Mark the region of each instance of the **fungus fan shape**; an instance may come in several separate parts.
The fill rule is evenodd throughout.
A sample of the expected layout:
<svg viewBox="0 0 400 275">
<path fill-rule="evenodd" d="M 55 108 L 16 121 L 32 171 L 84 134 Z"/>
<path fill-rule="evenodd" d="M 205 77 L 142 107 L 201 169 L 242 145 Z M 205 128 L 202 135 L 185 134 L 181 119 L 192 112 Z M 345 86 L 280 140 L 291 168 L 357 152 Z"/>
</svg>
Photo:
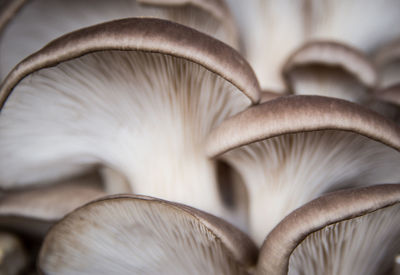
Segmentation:
<svg viewBox="0 0 400 275">
<path fill-rule="evenodd" d="M 9 76 L 2 87 L 1 96 L 6 100 L 0 116 L 0 153 L 2 160 L 0 164 L 0 181 L 3 188 L 41 184 L 84 173 L 99 165 L 106 165 L 126 177 L 132 192 L 154 196 L 191 205 L 218 215 L 225 214 L 217 189 L 214 163 L 207 159 L 204 150 L 204 140 L 208 133 L 224 119 L 244 109 L 259 100 L 259 92 L 256 79 L 246 62 L 232 48 L 199 32 L 174 23 L 156 19 L 127 19 L 106 23 L 78 31 L 54 41 L 19 65 Z M 75 46 L 65 50 L 65 42 Z"/>
<path fill-rule="evenodd" d="M 192 27 L 217 38 L 237 48 L 238 41 L 234 23 L 228 10 L 223 1 L 171 1 L 167 0 L 161 1 L 139 0 L 71 0 L 67 1 L 61 0 L 5 0 L 6 6 L 0 16 L 0 29 L 2 33 L 0 41 L 0 80 L 4 79 L 8 72 L 18 63 L 26 57 L 35 52 L 54 39 L 71 31 L 112 20 L 134 17 L 152 17 L 166 19 Z"/>
<path fill-rule="evenodd" d="M 291 0 L 275 1 L 253 0 L 255 1 L 226 0 L 238 23 L 239 32 L 243 40 L 244 47 L 243 53 L 256 72 L 262 88 L 279 92 L 284 92 L 286 88 L 281 74 L 281 70 L 290 55 L 305 43 L 316 40 L 321 41 L 335 41 L 346 44 L 360 50 L 366 54 L 370 54 L 379 48 L 400 35 L 400 29 L 392 27 L 400 24 L 400 2 L 396 0 L 380 1 L 348 0 L 327 1 L 311 0 L 289 1 Z"/>
<path fill-rule="evenodd" d="M 51 229 L 44 242 L 39 259 L 39 267 L 44 274 L 140 274 L 246 274 L 248 269 L 256 263 L 257 248 L 247 236 L 222 220 L 205 213 L 189 207 L 146 197 L 131 196 L 125 195 L 102 199 L 89 204 L 73 212 Z"/>
<path fill-rule="evenodd" d="M 17 255 L 15 265 L 0 261 L 0 273 L 6 269 L 13 275 L 31 264 L 38 251 L 30 241 L 42 243 L 37 263 L 40 273 L 47 274 L 376 274 L 395 272 L 394 260 L 400 251 L 399 234 L 400 96 L 400 42 L 400 0 L 336 0 L 329 1 L 203 0 L 0 0 L 0 215 L 0 229 L 11 232 L 0 233 L 0 251 L 4 251 L 4 260 Z"/>
<path fill-rule="evenodd" d="M 386 184 L 339 191 L 321 197 L 299 208 L 286 217 L 268 236 L 261 249 L 256 274 L 390 274 L 394 265 L 396 255 L 399 251 L 400 220 L 400 186 L 396 184 Z"/>
<path fill-rule="evenodd" d="M 250 108 L 243 112 L 226 120 L 210 134 L 207 146 L 209 156 L 220 158 L 237 170 L 247 188 L 249 196 L 249 224 L 251 235 L 260 244 L 267 234 L 282 218 L 301 205 L 327 192 L 343 188 L 380 183 L 396 183 L 400 181 L 400 176 L 397 168 L 400 163 L 400 130 L 396 124 L 358 105 L 342 100 L 316 96 L 292 96 L 278 98 Z M 235 131 L 241 129 L 240 133 Z"/>
</svg>

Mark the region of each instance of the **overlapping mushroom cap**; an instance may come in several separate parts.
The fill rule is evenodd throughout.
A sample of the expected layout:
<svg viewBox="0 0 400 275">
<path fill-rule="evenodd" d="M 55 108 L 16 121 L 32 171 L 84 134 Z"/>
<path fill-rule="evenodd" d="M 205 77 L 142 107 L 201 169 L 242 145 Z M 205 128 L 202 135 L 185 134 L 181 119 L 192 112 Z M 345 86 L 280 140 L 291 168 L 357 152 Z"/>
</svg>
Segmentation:
<svg viewBox="0 0 400 275">
<path fill-rule="evenodd" d="M 365 53 L 370 54 L 381 46 L 399 36 L 400 30 L 393 27 L 399 25 L 400 11 L 400 2 L 396 0 L 381 1 L 367 0 L 329 0 L 325 1 L 315 0 L 310 1 L 306 0 L 294 1 L 287 0 L 279 1 L 271 1 L 257 0 L 253 1 L 227 0 L 228 4 L 232 10 L 238 23 L 244 46 L 243 52 L 253 67 L 259 79 L 262 88 L 277 91 L 285 91 L 285 86 L 281 75 L 281 71 L 288 57 L 298 48 L 308 41 L 319 40 L 337 41 L 358 49 Z"/>
<path fill-rule="evenodd" d="M 377 84 L 377 73 L 371 61 L 365 55 L 353 48 L 339 43 L 323 41 L 308 43 L 293 53 L 288 59 L 283 69 L 283 74 L 289 91 L 295 94 L 304 94 L 317 95 L 340 98 L 359 103 L 364 103 L 370 98 L 371 90 L 375 88 Z"/>
<path fill-rule="evenodd" d="M 339 191 L 319 198 L 301 207 L 289 215 L 273 230 L 264 243 L 261 250 L 256 274 L 378 274 L 387 274 L 395 264 L 395 256 L 400 250 L 400 185 L 382 185 L 356 189 Z"/>
<path fill-rule="evenodd" d="M 208 214 L 186 206 L 147 197 L 125 195 L 106 198 L 91 203 L 73 212 L 52 228 L 44 241 L 39 260 L 39 269 L 45 274 L 186 274 L 246 274 L 256 264 L 257 248 L 247 236 L 222 220 Z"/>
<path fill-rule="evenodd" d="M 207 145 L 208 155 L 222 159 L 238 171 L 248 189 L 250 229 L 252 237 L 260 243 L 274 226 L 286 215 L 296 208 L 326 192 L 352 186 L 381 183 L 396 183 L 400 181 L 400 174 L 397 168 L 400 164 L 400 129 L 396 124 L 360 106 L 343 100 L 314 96 L 288 96 L 269 101 L 260 105 L 252 107 L 225 121 L 210 134 Z"/>
<path fill-rule="evenodd" d="M 18 65 L 9 75 L 2 86 L 0 97 L 4 105 L 0 117 L 0 182 L 2 187 L 6 188 L 56 180 L 79 174 L 102 163 L 125 176 L 131 186 L 131 191 L 185 203 L 219 215 L 223 212 L 216 185 L 214 165 L 206 156 L 204 150 L 204 140 L 208 133 L 224 119 L 259 101 L 259 90 L 258 83 L 250 67 L 239 54 L 225 44 L 184 26 L 157 19 L 127 19 L 98 25 L 69 34 L 53 42 Z"/>
<path fill-rule="evenodd" d="M 54 183 L 52 185 L 37 187 L 32 187 L 25 189 L 9 191 L 2 194 L 0 198 L 0 228 L 21 233 L 25 235 L 42 238 L 45 234 L 51 225 L 58 221 L 68 213 L 88 202 L 106 195 L 100 185 L 102 180 L 95 174 L 91 174 Z"/>
<path fill-rule="evenodd" d="M 398 185 L 364 186 L 400 182 L 400 128 L 395 123 L 357 105 L 341 100 L 316 96 L 285 96 L 290 93 L 324 95 L 362 103 L 392 119 L 398 116 L 399 44 L 388 42 L 399 35 L 400 2 L 396 0 L 256 1 L 229 0 L 241 28 L 243 52 L 255 69 L 263 90 L 250 66 L 241 55 L 225 44 L 239 49 L 235 25 L 223 0 L 0 0 L 0 81 L 7 75 L 0 89 L 0 228 L 15 231 L 26 237 L 42 237 L 51 225 L 63 218 L 48 234 L 40 253 L 39 268 L 43 274 L 129 274 L 133 273 L 200 274 L 287 274 L 374 274 L 388 271 L 396 253 L 400 253 L 399 232 Z M 267 236 L 256 268 L 257 248 L 248 237 L 224 221 L 201 210 L 212 213 L 251 233 L 251 237 L 259 243 Z M 135 195 L 118 195 L 97 200 L 77 209 L 80 205 L 104 195 L 117 193 L 147 194 L 158 199 Z M 326 196 L 327 192 L 361 186 L 359 190 L 348 190 Z M 133 18 L 107 22 L 103 21 L 135 16 L 168 19 Z M 74 30 L 38 50 L 51 40 Z M 32 54 L 9 72 L 13 65 Z M 0 270 L 5 266 L 0 259 Z"/>
<path fill-rule="evenodd" d="M 223 1 L 219 0 L 210 1 L 186 0 L 173 1 L 167 0 L 160 1 L 148 0 L 71 0 L 67 1 L 61 0 L 5 0 L 3 8 L 0 12 L 0 30 L 2 34 L 0 38 L 0 80 L 4 79 L 8 72 L 18 63 L 26 57 L 35 52 L 52 40 L 66 33 L 85 27 L 111 20 L 134 17 L 152 17 L 166 19 L 189 26 L 213 36 L 237 48 L 238 40 L 235 25 L 228 9 Z"/>
</svg>

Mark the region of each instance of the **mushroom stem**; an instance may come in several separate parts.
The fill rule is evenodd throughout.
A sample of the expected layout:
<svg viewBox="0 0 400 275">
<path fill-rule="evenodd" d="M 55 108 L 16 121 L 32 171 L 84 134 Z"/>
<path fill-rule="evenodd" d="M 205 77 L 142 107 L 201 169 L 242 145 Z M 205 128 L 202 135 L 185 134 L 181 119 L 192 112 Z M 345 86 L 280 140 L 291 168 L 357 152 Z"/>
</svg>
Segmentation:
<svg viewBox="0 0 400 275">
<path fill-rule="evenodd" d="M 155 197 L 161 197 L 164 199 L 174 201 L 192 206 L 217 215 L 223 215 L 222 211 L 223 207 L 218 192 L 216 181 L 215 168 L 215 164 L 207 159 L 203 154 L 191 152 L 183 148 L 174 148 L 171 143 L 167 144 L 162 143 L 153 145 L 153 149 L 156 149 L 156 155 L 152 155 L 148 154 L 140 155 L 135 154 L 136 158 L 135 162 L 125 161 L 121 162 L 120 166 L 122 170 L 127 177 L 132 190 L 136 194 L 151 194 Z"/>
<path fill-rule="evenodd" d="M 109 167 L 101 167 L 100 170 L 100 174 L 102 178 L 104 185 L 105 192 L 108 194 L 129 193 L 133 192 L 132 191 L 129 183 L 124 175 L 114 169 L 113 169 Z"/>
</svg>

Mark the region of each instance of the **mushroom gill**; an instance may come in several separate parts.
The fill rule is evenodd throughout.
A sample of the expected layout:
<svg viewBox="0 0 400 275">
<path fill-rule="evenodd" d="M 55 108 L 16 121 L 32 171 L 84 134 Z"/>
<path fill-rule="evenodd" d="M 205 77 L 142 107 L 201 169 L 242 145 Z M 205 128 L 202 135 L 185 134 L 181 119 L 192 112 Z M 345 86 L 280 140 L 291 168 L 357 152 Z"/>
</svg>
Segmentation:
<svg viewBox="0 0 400 275">
<path fill-rule="evenodd" d="M 238 40 L 234 23 L 228 9 L 222 1 L 180 1 L 122 0 L 67 0 L 28 0 L 16 1 L 12 0 L 0 13 L 0 30 L 2 34 L 0 38 L 0 80 L 4 79 L 8 72 L 18 63 L 26 57 L 35 52 L 54 39 L 66 33 L 96 24 L 118 19 L 134 17 L 152 17 L 166 19 L 192 27 L 202 32 L 206 33 L 237 48 Z"/>
<path fill-rule="evenodd" d="M 257 81 L 247 63 L 230 47 L 201 33 L 178 24 L 156 19 L 127 19 L 102 24 L 75 32 L 56 40 L 17 66 L 5 81 L 0 94 L 4 104 L 0 117 L 0 182 L 2 187 L 7 188 L 47 182 L 79 174 L 100 164 L 111 168 L 125 177 L 136 194 L 146 194 L 191 205 L 218 215 L 223 213 L 216 184 L 214 163 L 206 158 L 203 142 L 208 133 L 224 119 L 244 109 L 259 100 L 259 90 Z"/>
<path fill-rule="evenodd" d="M 248 190 L 250 230 L 252 236 L 259 244 L 276 224 L 286 215 L 299 206 L 327 192 L 343 188 L 381 183 L 394 183 L 400 181 L 400 174 L 397 168 L 400 164 L 400 129 L 392 122 L 358 105 L 338 99 L 314 96 L 289 96 L 279 98 L 253 107 L 225 121 L 211 133 L 208 139 L 208 155 L 222 160 L 230 164 L 241 176 Z"/>
<path fill-rule="evenodd" d="M 257 248 L 247 236 L 222 220 L 208 214 L 186 206 L 147 197 L 126 195 L 105 198 L 87 205 L 73 212 L 53 227 L 45 239 L 40 254 L 38 264 L 39 268 L 43 274 L 178 274 L 245 274 L 256 262 Z"/>
<path fill-rule="evenodd" d="M 339 191 L 321 197 L 299 208 L 285 218 L 271 233 L 265 241 L 261 250 L 256 274 L 269 274 L 272 270 L 272 274 L 364 274 L 368 275 L 381 274 L 388 274 L 395 266 L 395 258 L 400 249 L 400 184 L 387 184 Z"/>
<path fill-rule="evenodd" d="M 252 1 L 232 0 L 226 1 L 234 14 L 244 46 L 243 52 L 256 72 L 262 88 L 277 91 L 285 91 L 285 85 L 280 73 L 286 60 L 293 51 L 305 43 L 315 40 L 326 40 L 344 43 L 360 50 L 366 54 L 370 54 L 378 48 L 400 35 L 400 29 L 393 27 L 399 25 L 400 15 L 400 2 L 396 0 L 381 1 L 367 0 L 329 0 L 325 1 L 315 0 L 305 0 L 293 1 L 289 0 L 273 1 L 256 0 Z"/>
</svg>

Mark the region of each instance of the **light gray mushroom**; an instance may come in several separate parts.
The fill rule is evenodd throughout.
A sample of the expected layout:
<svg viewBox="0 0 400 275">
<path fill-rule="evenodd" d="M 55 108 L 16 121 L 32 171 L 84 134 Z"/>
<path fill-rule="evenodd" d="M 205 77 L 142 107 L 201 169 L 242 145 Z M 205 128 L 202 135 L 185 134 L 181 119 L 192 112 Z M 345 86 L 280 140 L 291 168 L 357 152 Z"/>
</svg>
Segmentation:
<svg viewBox="0 0 400 275">
<path fill-rule="evenodd" d="M 24 58 L 38 50 L 52 40 L 66 33 L 85 27 L 111 20 L 134 17 L 152 17 L 166 19 L 189 26 L 213 36 L 235 47 L 239 44 L 235 26 L 230 13 L 223 0 L 200 1 L 196 0 L 166 0 L 160 1 L 146 0 L 31 0 L 5 0 L 3 8 L 0 12 L 0 32 L 2 28 L 4 33 L 0 37 L 0 82 L 11 69 Z"/>
<path fill-rule="evenodd" d="M 366 56 L 356 49 L 343 44 L 330 41 L 320 41 L 307 43 L 294 52 L 288 59 L 283 70 L 284 79 L 289 90 L 295 94 L 305 94 L 326 96 L 340 98 L 359 103 L 364 103 L 368 101 L 371 96 L 371 91 L 377 86 L 377 73 L 373 65 Z"/>
<path fill-rule="evenodd" d="M 207 152 L 210 157 L 221 159 L 231 165 L 241 176 L 248 190 L 249 198 L 249 215 L 251 236 L 260 244 L 271 229 L 286 215 L 296 208 L 328 191 L 357 186 L 380 183 L 394 183 L 400 181 L 400 173 L 398 169 L 400 162 L 400 128 L 393 122 L 356 104 L 338 99 L 316 96 L 285 96 L 250 108 L 225 121 L 211 132 L 207 144 Z"/>
<path fill-rule="evenodd" d="M 395 258 L 400 249 L 400 184 L 381 185 L 349 190 L 344 190 L 323 196 L 299 208 L 286 217 L 269 235 L 262 246 L 257 269 L 257 274 L 341 274 L 345 275 L 356 274 L 374 275 L 381 274 L 390 274 L 391 269 L 395 268 Z"/>
<path fill-rule="evenodd" d="M 257 257 L 257 248 L 246 235 L 222 220 L 198 210 L 182 205 L 148 197 L 123 195 L 105 198 L 87 205 L 73 212 L 53 227 L 45 239 L 39 256 L 38 267 L 44 274 L 185 274 L 245 274 L 255 266 Z"/>
<path fill-rule="evenodd" d="M 100 164 L 109 167 L 127 179 L 133 193 L 150 195 L 191 205 L 218 215 L 224 215 L 215 177 L 215 164 L 207 158 L 204 149 L 205 138 L 212 129 L 225 119 L 259 101 L 259 87 L 255 75 L 245 60 L 235 51 L 225 44 L 192 29 L 164 20 L 144 19 L 128 19 L 101 24 L 72 33 L 54 41 L 21 63 L 9 75 L 0 90 L 0 102 L 3 106 L 0 117 L 0 187 L 7 188 L 48 182 L 80 174 Z"/>
<path fill-rule="evenodd" d="M 234 0 L 226 0 L 237 21 L 240 33 L 243 38 L 244 54 L 256 72 L 262 88 L 277 91 L 286 91 L 281 75 L 281 71 L 289 55 L 296 49 L 308 41 L 319 40 L 327 40 L 341 42 L 358 49 L 367 54 L 371 53 L 381 46 L 400 35 L 400 28 L 396 28 L 400 23 L 400 2 L 396 0 L 381 1 L 369 0 L 329 0 L 325 1 L 315 0 L 304 0 L 294 1 L 288 0 L 274 1 L 256 0 L 252 1 Z"/>
</svg>

